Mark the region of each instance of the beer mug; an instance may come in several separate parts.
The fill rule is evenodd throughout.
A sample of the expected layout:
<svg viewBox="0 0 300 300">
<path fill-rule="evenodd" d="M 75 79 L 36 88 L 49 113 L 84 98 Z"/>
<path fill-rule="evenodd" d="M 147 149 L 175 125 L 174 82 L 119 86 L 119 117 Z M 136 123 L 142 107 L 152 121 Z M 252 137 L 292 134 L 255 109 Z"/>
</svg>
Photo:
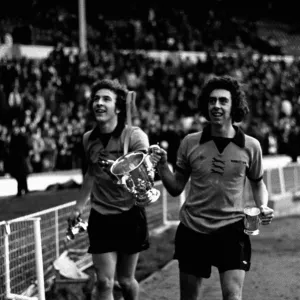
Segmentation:
<svg viewBox="0 0 300 300">
<path fill-rule="evenodd" d="M 148 205 L 153 202 L 157 201 L 160 196 L 160 191 L 154 188 L 155 167 L 150 159 L 152 147 L 150 147 L 148 153 L 146 154 L 140 151 L 134 151 L 122 156 L 115 161 L 111 166 L 110 171 L 113 175 L 117 177 L 118 183 L 124 185 L 129 192 L 134 195 L 135 199 L 135 204 L 143 207 Z"/>
<path fill-rule="evenodd" d="M 249 235 L 258 235 L 259 233 L 260 217 L 260 209 L 256 207 L 247 207 L 245 208 L 244 209 L 245 218 L 244 221 L 244 225 L 245 227 L 244 232 Z"/>
</svg>

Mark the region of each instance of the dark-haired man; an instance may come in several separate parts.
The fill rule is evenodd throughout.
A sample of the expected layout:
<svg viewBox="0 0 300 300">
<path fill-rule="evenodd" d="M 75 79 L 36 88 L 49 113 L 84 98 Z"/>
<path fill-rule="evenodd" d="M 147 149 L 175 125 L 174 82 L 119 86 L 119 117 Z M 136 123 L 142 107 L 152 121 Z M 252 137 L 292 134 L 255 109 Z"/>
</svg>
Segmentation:
<svg viewBox="0 0 300 300">
<path fill-rule="evenodd" d="M 254 138 L 244 134 L 240 128 L 234 125 L 235 122 L 241 122 L 249 110 L 244 93 L 238 81 L 228 76 L 213 77 L 204 85 L 199 101 L 199 109 L 209 122 L 203 131 L 189 134 L 183 139 L 178 151 L 176 168 L 174 173 L 168 168 L 166 152 L 162 149 L 157 150 L 154 158 L 158 163 L 158 170 L 164 185 L 171 195 L 178 196 L 184 189 L 186 184 L 190 178 L 190 187 L 189 192 L 180 212 L 180 222 L 176 234 L 174 258 L 178 259 L 180 272 L 180 300 L 198 300 L 199 289 L 203 278 L 209 278 L 211 273 L 211 267 L 215 266 L 219 269 L 223 299 L 230 300 L 237 300 L 242 298 L 242 290 L 245 274 L 250 269 L 251 247 L 249 236 L 244 233 L 244 216 L 243 209 L 245 204 L 243 198 L 246 176 L 251 184 L 254 200 L 261 213 L 261 222 L 265 225 L 270 223 L 273 217 L 273 210 L 267 206 L 268 200 L 268 193 L 263 178 L 262 152 L 259 142 Z"/>
<path fill-rule="evenodd" d="M 121 286 L 124 299 L 137 300 L 139 287 L 135 277 L 135 273 L 139 252 L 149 248 L 147 223 L 145 209 L 136 206 L 133 196 L 122 185 L 118 185 L 109 171 L 110 163 L 123 155 L 125 139 L 129 142 L 128 151 L 147 151 L 149 147 L 148 137 L 140 128 L 125 125 L 126 121 L 126 101 L 128 90 L 115 80 L 102 80 L 93 85 L 91 95 L 90 110 L 96 122 L 95 128 L 85 133 L 83 139 L 83 143 L 88 164 L 87 170 L 84 178 L 80 194 L 71 216 L 73 220 L 81 214 L 85 204 L 90 196 L 91 208 L 88 224 L 88 234 L 90 243 L 88 252 L 92 254 L 93 262 L 97 275 L 97 284 L 98 299 L 105 300 L 113 300 L 113 290 L 115 276 Z"/>
</svg>

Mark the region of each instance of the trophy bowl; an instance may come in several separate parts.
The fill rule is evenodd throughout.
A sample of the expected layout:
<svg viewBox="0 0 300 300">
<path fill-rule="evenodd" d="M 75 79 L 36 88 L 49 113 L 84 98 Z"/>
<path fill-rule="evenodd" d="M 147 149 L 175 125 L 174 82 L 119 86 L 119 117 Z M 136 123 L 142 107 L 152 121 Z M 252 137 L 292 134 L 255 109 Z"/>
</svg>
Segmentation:
<svg viewBox="0 0 300 300">
<path fill-rule="evenodd" d="M 140 151 L 134 151 L 120 157 L 111 165 L 110 171 L 113 175 L 117 177 L 118 183 L 124 185 L 129 192 L 134 195 L 135 199 L 135 204 L 142 207 L 146 206 L 158 200 L 160 195 L 160 191 L 154 188 L 153 189 L 154 183 L 155 169 L 150 159 L 150 155 L 144 153 Z"/>
</svg>

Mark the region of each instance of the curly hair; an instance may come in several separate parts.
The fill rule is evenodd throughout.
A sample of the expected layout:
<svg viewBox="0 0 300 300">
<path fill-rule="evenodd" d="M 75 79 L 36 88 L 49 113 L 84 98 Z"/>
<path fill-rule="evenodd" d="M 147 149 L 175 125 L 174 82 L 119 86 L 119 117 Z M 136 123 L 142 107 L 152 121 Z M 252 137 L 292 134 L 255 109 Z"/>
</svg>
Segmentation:
<svg viewBox="0 0 300 300">
<path fill-rule="evenodd" d="M 208 120 L 210 120 L 208 110 L 208 103 L 209 97 L 212 92 L 217 89 L 223 89 L 229 91 L 231 95 L 232 101 L 232 109 L 231 114 L 232 118 L 232 122 L 241 122 L 249 112 L 249 108 L 244 91 L 241 84 L 234 78 L 226 75 L 224 76 L 213 76 L 205 83 L 201 93 L 198 98 L 198 107 L 201 114 Z"/>
<path fill-rule="evenodd" d="M 109 79 L 105 79 L 97 81 L 92 85 L 91 90 L 91 95 L 90 100 L 88 104 L 88 108 L 91 115 L 94 116 L 93 109 L 93 100 L 95 96 L 96 93 L 101 89 L 107 89 L 115 93 L 116 95 L 116 108 L 118 108 L 120 112 L 118 115 L 118 122 L 124 124 L 126 120 L 126 97 L 128 92 L 127 88 L 123 85 L 116 79 L 113 80 Z"/>
</svg>

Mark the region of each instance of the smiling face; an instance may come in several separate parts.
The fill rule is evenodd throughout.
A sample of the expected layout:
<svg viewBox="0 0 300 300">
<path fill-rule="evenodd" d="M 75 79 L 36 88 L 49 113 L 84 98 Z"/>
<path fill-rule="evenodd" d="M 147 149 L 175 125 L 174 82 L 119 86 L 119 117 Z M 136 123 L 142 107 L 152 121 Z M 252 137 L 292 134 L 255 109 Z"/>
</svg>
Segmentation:
<svg viewBox="0 0 300 300">
<path fill-rule="evenodd" d="M 101 89 L 96 92 L 94 96 L 92 105 L 93 111 L 96 121 L 100 123 L 117 122 L 119 110 L 116 106 L 117 96 L 114 92 L 108 89 Z"/>
<path fill-rule="evenodd" d="M 209 97 L 208 102 L 208 112 L 210 120 L 213 125 L 231 125 L 232 123 L 232 118 L 231 114 L 232 106 L 232 102 L 231 93 L 227 90 L 221 89 L 217 89 L 212 91 Z"/>
</svg>

